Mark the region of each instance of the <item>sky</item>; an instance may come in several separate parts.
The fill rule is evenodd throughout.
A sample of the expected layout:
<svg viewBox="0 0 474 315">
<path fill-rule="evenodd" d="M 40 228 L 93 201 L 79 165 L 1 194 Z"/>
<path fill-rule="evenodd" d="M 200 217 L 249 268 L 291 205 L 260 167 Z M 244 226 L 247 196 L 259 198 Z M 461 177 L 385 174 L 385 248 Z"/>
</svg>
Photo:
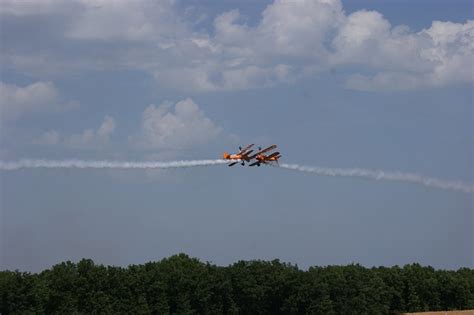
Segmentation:
<svg viewBox="0 0 474 315">
<path fill-rule="evenodd" d="M 165 161 L 221 158 L 224 151 L 235 152 L 238 146 L 253 143 L 263 146 L 277 144 L 284 163 L 341 168 L 362 168 L 415 173 L 451 180 L 474 181 L 473 156 L 474 9 L 471 1 L 377 1 L 371 0 L 349 1 L 330 0 L 298 1 L 183 1 L 121 1 L 85 0 L 63 1 L 22 1 L 0 0 L 0 160 L 35 159 L 72 159 L 138 161 Z M 165 170 L 120 170 L 28 169 L 0 172 L 0 269 L 40 271 L 62 261 L 91 258 L 97 263 L 123 266 L 157 260 L 180 252 L 223 266 L 241 259 L 278 259 L 301 266 L 359 263 L 365 266 L 392 266 L 416 262 L 438 268 L 474 267 L 473 232 L 473 194 L 427 187 L 408 183 L 325 177 L 268 167 L 219 166 Z"/>
</svg>

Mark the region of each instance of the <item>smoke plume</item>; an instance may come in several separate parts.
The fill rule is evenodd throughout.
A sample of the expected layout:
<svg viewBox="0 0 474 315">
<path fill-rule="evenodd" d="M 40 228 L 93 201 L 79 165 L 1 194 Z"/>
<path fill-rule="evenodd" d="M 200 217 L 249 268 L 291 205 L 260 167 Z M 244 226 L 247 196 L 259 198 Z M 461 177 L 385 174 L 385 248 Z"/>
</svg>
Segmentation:
<svg viewBox="0 0 474 315">
<path fill-rule="evenodd" d="M 164 162 L 156 162 L 152 161 L 148 162 L 120 161 L 95 160 L 35 160 L 26 159 L 22 160 L 9 162 L 0 161 L 0 170 L 17 170 L 27 168 L 64 168 L 93 169 L 159 169 L 180 168 L 204 166 L 208 166 L 228 163 L 228 161 L 219 159 L 213 160 L 188 160 Z"/>
<path fill-rule="evenodd" d="M 0 161 L 0 170 L 7 171 L 31 168 L 67 168 L 90 169 L 161 169 L 178 168 L 199 167 L 226 164 L 230 161 L 221 159 L 209 160 L 189 160 L 162 162 L 152 161 L 136 162 L 138 161 L 119 161 L 97 160 L 40 160 L 24 159 L 17 161 Z M 458 191 L 468 193 L 474 193 L 474 185 L 456 180 L 445 180 L 421 175 L 414 173 L 390 172 L 379 170 L 375 170 L 355 168 L 337 168 L 313 167 L 282 163 L 274 166 L 281 168 L 316 174 L 322 176 L 347 177 L 356 177 L 374 180 L 398 181 L 419 184 L 430 187 L 448 190 Z"/>
<path fill-rule="evenodd" d="M 278 166 L 281 168 L 311 173 L 323 176 L 346 177 L 357 177 L 374 180 L 380 180 L 397 181 L 420 184 L 425 186 L 448 190 L 453 190 L 468 193 L 474 193 L 474 185 L 459 181 L 454 181 L 428 177 L 418 174 L 413 173 L 391 172 L 376 170 L 353 168 L 349 169 L 317 167 L 302 166 L 295 164 L 287 164 L 283 163 Z"/>
</svg>

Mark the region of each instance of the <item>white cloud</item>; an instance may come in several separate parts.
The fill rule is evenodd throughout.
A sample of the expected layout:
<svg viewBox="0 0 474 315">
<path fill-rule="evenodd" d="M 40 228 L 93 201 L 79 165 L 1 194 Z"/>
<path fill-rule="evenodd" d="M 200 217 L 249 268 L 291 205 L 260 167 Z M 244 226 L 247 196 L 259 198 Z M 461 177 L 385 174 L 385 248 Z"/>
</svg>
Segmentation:
<svg viewBox="0 0 474 315">
<path fill-rule="evenodd" d="M 189 87 L 199 90 L 233 90 L 269 87 L 282 83 L 292 82 L 302 75 L 307 62 L 321 64 L 326 61 L 328 53 L 323 44 L 327 37 L 327 33 L 334 29 L 342 19 L 342 7 L 339 1 L 321 1 L 277 1 L 266 8 L 262 14 L 262 19 L 257 26 L 251 27 L 242 22 L 242 18 L 238 10 L 225 12 L 216 17 L 214 21 L 214 35 L 199 41 L 193 40 L 199 48 L 208 48 L 207 53 L 204 57 L 205 62 L 201 62 L 186 70 L 173 68 L 166 71 L 168 80 L 156 75 L 158 81 L 173 84 L 174 88 Z"/>
<path fill-rule="evenodd" d="M 52 82 L 42 82 L 40 81 L 24 87 L 8 84 L 0 82 L 0 111 L 2 120 L 16 118 L 21 115 L 28 112 L 38 112 L 55 109 L 57 108 L 58 92 L 56 88 Z"/>
<path fill-rule="evenodd" d="M 335 67 L 346 68 L 348 73 L 346 87 L 366 90 L 387 89 L 400 89 L 441 86 L 459 82 L 474 82 L 472 71 L 474 50 L 474 21 L 459 23 L 434 21 L 430 28 L 415 33 L 405 26 L 394 26 L 378 12 L 361 10 L 346 15 L 340 0 L 277 0 L 262 11 L 261 18 L 255 25 L 248 25 L 237 9 L 217 15 L 211 31 L 193 30 L 192 14 L 180 11 L 173 1 L 150 1 L 146 0 L 128 1 L 78 0 L 73 2 L 74 10 L 53 0 L 40 3 L 7 0 L 2 4 L 2 14 L 27 16 L 36 10 L 43 14 L 62 16 L 54 30 L 60 30 L 61 36 L 52 36 L 47 40 L 66 42 L 79 49 L 48 49 L 64 45 L 49 45 L 40 50 L 15 49 L 17 43 L 10 45 L 7 41 L 2 63 L 25 72 L 60 75 L 73 71 L 94 71 L 98 69 L 116 69 L 127 68 L 143 71 L 152 75 L 159 87 L 187 91 L 209 91 L 259 88 L 294 82 L 303 77 L 320 73 Z M 7 33 L 15 33 L 14 23 L 5 25 Z"/>
<path fill-rule="evenodd" d="M 97 131 L 97 137 L 103 140 L 108 140 L 114 131 L 116 126 L 114 118 L 110 117 L 111 116 L 106 116 L 103 122 Z"/>
<path fill-rule="evenodd" d="M 158 106 L 151 104 L 143 112 L 138 134 L 129 137 L 131 147 L 139 150 L 148 149 L 160 149 L 160 151 L 152 153 L 161 157 L 177 157 L 186 149 L 207 144 L 218 139 L 223 129 L 209 118 L 192 99 L 187 98 L 176 103 L 165 102 Z M 33 143 L 42 145 L 59 145 L 71 148 L 97 148 L 109 144 L 118 124 L 113 117 L 106 115 L 100 125 L 96 128 L 87 128 L 80 132 L 68 135 L 56 130 L 49 130 L 39 135 Z"/>
<path fill-rule="evenodd" d="M 188 98 L 173 104 L 166 102 L 159 106 L 151 105 L 146 108 L 143 114 L 142 123 L 142 132 L 141 136 L 144 145 L 156 148 L 182 148 L 195 146 L 203 144 L 216 138 L 222 129 L 218 126 L 201 111 L 196 103 L 192 99 Z"/>
<path fill-rule="evenodd" d="M 474 21 L 469 21 L 463 24 L 448 22 L 435 21 L 430 28 L 421 32 L 430 35 L 434 47 L 430 47 L 422 51 L 423 57 L 429 60 L 433 60 L 436 64 L 432 78 L 433 82 L 437 84 L 447 83 L 453 81 L 473 81 L 474 79 Z"/>
<path fill-rule="evenodd" d="M 317 56 L 321 58 L 327 53 L 323 43 L 329 31 L 335 29 L 341 22 L 343 17 L 342 4 L 337 0 L 301 1 L 285 0 L 279 0 L 268 6 L 262 13 L 262 19 L 256 27 L 250 27 L 245 24 L 240 23 L 241 17 L 238 10 L 229 11 L 220 15 L 215 19 L 214 24 L 216 34 L 214 39 L 225 50 L 230 54 L 235 54 L 241 57 L 258 58 L 273 56 L 278 58 L 287 57 L 302 57 Z"/>
<path fill-rule="evenodd" d="M 154 40 L 184 31 L 184 25 L 173 12 L 173 1 L 120 1 L 98 0 L 83 0 L 79 3 L 83 6 L 83 13 L 72 23 L 72 27 L 67 35 L 74 38 L 83 39 L 118 40 Z"/>
<path fill-rule="evenodd" d="M 91 129 L 86 129 L 81 133 L 72 135 L 64 139 L 64 144 L 74 147 L 78 147 L 98 145 L 102 145 L 108 142 L 116 127 L 115 119 L 110 116 L 105 116 L 103 121 L 97 130 Z"/>
<path fill-rule="evenodd" d="M 65 2 L 60 0 L 43 0 L 39 1 L 35 0 L 24 0 L 20 1 L 14 0 L 2 0 L 0 3 L 0 13 L 6 15 L 22 16 L 35 15 L 46 14 L 50 14 L 55 11 L 60 11 L 66 8 Z"/>
<path fill-rule="evenodd" d="M 373 11 L 357 11 L 348 16 L 345 21 L 339 29 L 337 34 L 332 43 L 336 53 L 332 56 L 335 63 L 343 63 L 347 62 L 362 63 L 367 63 L 373 61 L 373 54 L 366 55 L 368 50 L 375 50 L 380 49 L 381 42 L 387 40 L 390 35 L 390 24 L 380 13 Z"/>
<path fill-rule="evenodd" d="M 362 90 L 396 90 L 413 89 L 444 85 L 457 82 L 474 82 L 473 72 L 474 42 L 474 21 L 468 21 L 464 23 L 441 22 L 435 21 L 430 28 L 416 33 L 411 32 L 405 27 L 394 27 L 377 12 L 371 11 L 357 11 L 349 16 L 337 35 L 332 42 L 335 52 L 331 57 L 331 62 L 337 65 L 358 64 L 367 66 L 374 74 L 370 76 L 358 74 L 350 75 L 346 83 L 347 87 Z"/>
<path fill-rule="evenodd" d="M 304 74 L 308 61 L 312 66 L 325 63 L 329 53 L 324 46 L 328 33 L 334 30 L 342 21 L 343 15 L 342 6 L 338 0 L 312 1 L 277 1 L 263 10 L 261 22 L 253 28 L 245 24 L 238 10 L 226 11 L 214 19 L 214 34 L 199 36 L 195 34 L 190 35 L 194 47 L 190 46 L 180 67 L 154 70 L 154 76 L 159 84 L 182 90 L 214 91 L 219 90 L 239 90 L 274 86 L 281 83 L 293 82 Z M 191 65 L 185 60 L 192 60 Z M 198 54 L 199 58 L 194 57 Z"/>
<path fill-rule="evenodd" d="M 258 34 L 258 42 L 266 52 L 280 55 L 311 56 L 324 57 L 326 50 L 323 43 L 330 31 L 337 28 L 343 17 L 342 5 L 339 0 L 301 0 L 297 1 L 289 0 L 279 0 L 268 6 L 262 13 L 263 19 L 256 29 Z"/>
</svg>

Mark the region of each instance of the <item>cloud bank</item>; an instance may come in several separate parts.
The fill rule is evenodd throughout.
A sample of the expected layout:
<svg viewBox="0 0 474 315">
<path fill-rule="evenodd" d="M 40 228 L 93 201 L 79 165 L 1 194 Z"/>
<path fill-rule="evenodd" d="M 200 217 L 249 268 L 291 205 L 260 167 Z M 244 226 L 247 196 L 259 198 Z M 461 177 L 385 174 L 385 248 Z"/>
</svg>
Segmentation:
<svg viewBox="0 0 474 315">
<path fill-rule="evenodd" d="M 87 0 L 64 3 L 50 0 L 39 3 L 35 1 L 4 1 L 0 4 L 2 23 L 6 33 L 3 51 L 2 66 L 30 73 L 33 77 L 62 75 L 70 71 L 93 71 L 103 69 L 133 69 L 149 73 L 160 87 L 189 92 L 197 91 L 235 90 L 267 87 L 296 82 L 302 77 L 313 76 L 337 67 L 345 69 L 345 88 L 360 90 L 399 90 L 445 86 L 452 84 L 473 82 L 472 63 L 474 48 L 474 21 L 470 20 L 463 23 L 433 21 L 431 27 L 415 32 L 404 26 L 394 26 L 378 12 L 361 10 L 346 15 L 340 0 L 298 1 L 278 0 L 267 6 L 261 13 L 261 18 L 256 25 L 248 25 L 237 9 L 224 12 L 215 17 L 211 31 L 197 30 L 192 19 L 178 8 L 173 1 L 99 1 Z M 27 20 L 32 30 L 25 36 L 41 36 L 42 40 L 29 46 L 13 35 Z M 38 33 L 38 23 L 52 31 Z M 61 49 L 60 41 L 75 49 Z"/>
</svg>

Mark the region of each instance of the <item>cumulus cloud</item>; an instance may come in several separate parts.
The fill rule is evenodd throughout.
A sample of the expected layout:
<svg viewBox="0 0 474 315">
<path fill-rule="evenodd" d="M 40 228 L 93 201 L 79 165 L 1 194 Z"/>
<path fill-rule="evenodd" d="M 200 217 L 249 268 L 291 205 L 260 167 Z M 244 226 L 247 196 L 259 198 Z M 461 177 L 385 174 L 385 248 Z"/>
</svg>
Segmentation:
<svg viewBox="0 0 474 315">
<path fill-rule="evenodd" d="M 197 59 L 190 55 L 189 59 L 197 61 L 188 66 L 155 72 L 155 77 L 159 83 L 178 89 L 187 88 L 204 91 L 227 90 L 236 90 L 267 87 L 271 87 L 281 83 L 293 82 L 302 76 L 309 63 L 315 68 L 315 64 L 320 65 L 326 62 L 328 57 L 328 52 L 324 45 L 328 35 L 342 22 L 343 15 L 342 6 L 338 0 L 319 1 L 277 1 L 266 8 L 262 14 L 262 19 L 257 26 L 251 27 L 247 25 L 237 9 L 219 14 L 214 21 L 214 34 L 207 34 L 200 37 L 193 33 L 191 40 L 195 45 L 190 52 L 200 51 L 201 58 Z"/>
<path fill-rule="evenodd" d="M 97 137 L 102 140 L 108 140 L 114 131 L 116 126 L 115 119 L 109 116 L 106 116 L 100 127 L 98 128 L 97 133 Z"/>
<path fill-rule="evenodd" d="M 75 147 L 79 147 L 83 146 L 103 144 L 109 141 L 111 136 L 115 130 L 116 126 L 115 119 L 110 116 L 106 116 L 100 126 L 96 130 L 92 129 L 86 129 L 81 133 L 72 135 L 64 139 L 65 144 Z"/>
<path fill-rule="evenodd" d="M 424 58 L 434 61 L 436 65 L 432 78 L 434 82 L 440 84 L 452 81 L 473 81 L 474 35 L 474 21 L 469 21 L 463 24 L 448 22 L 435 21 L 430 28 L 421 32 L 428 34 L 432 41 L 433 46 L 421 51 Z"/>
<path fill-rule="evenodd" d="M 151 105 L 147 107 L 143 113 L 141 131 L 141 137 L 144 145 L 154 148 L 181 148 L 200 145 L 205 143 L 217 137 L 222 129 L 211 120 L 204 113 L 192 99 L 188 98 L 173 104 L 166 102 L 159 106 Z"/>
<path fill-rule="evenodd" d="M 48 43 L 66 42 L 80 49 L 50 49 L 61 45 L 50 45 L 30 50 L 13 37 L 6 36 L 3 63 L 26 72 L 63 74 L 72 71 L 94 71 L 98 69 L 128 68 L 150 73 L 160 87 L 186 91 L 208 91 L 259 88 L 294 82 L 307 75 L 317 75 L 335 67 L 344 68 L 347 75 L 346 87 L 363 90 L 400 89 L 440 86 L 461 82 L 473 82 L 472 61 L 474 53 L 474 21 L 459 23 L 434 21 L 429 28 L 415 32 L 404 26 L 394 26 L 378 12 L 361 10 L 346 15 L 340 0 L 276 0 L 262 11 L 261 18 L 255 25 L 248 25 L 237 9 L 221 13 L 215 17 L 212 31 L 196 30 L 186 11 L 180 11 L 173 1 L 155 1 L 141 0 L 133 1 L 75 0 L 67 8 L 52 0 L 41 2 L 2 1 L 2 15 L 8 17 L 4 25 L 7 34 L 14 34 L 17 26 L 15 19 L 21 14 L 25 20 L 34 9 L 57 20 L 53 31 L 41 34 Z M 36 23 L 32 16 L 31 23 Z"/>
<path fill-rule="evenodd" d="M 208 117 L 190 97 L 174 103 L 164 102 L 158 106 L 151 104 L 143 111 L 137 133 L 129 137 L 132 147 L 140 151 L 144 149 L 161 149 L 158 153 L 154 151 L 153 156 L 168 157 L 176 157 L 186 149 L 204 145 L 217 139 L 222 133 L 222 128 Z M 48 130 L 37 137 L 34 143 L 47 146 L 57 145 L 72 148 L 97 148 L 110 143 L 117 126 L 115 119 L 107 114 L 97 128 L 87 128 L 78 133 L 68 134 L 55 130 Z"/>
<path fill-rule="evenodd" d="M 116 123 L 114 118 L 110 116 L 105 116 L 104 120 L 97 129 L 92 128 L 88 128 L 77 134 L 65 135 L 56 130 L 49 130 L 43 133 L 36 139 L 35 143 L 42 145 L 63 145 L 71 147 L 85 147 L 90 146 L 103 145 L 109 142 L 110 138 L 114 132 L 116 127 Z"/>
<path fill-rule="evenodd" d="M 320 59 L 325 57 L 327 51 L 323 44 L 329 32 L 337 28 L 343 18 L 342 4 L 337 0 L 321 0 L 317 1 L 309 0 L 294 1 L 290 0 L 278 0 L 268 6 L 262 13 L 262 19 L 258 25 L 249 31 L 253 36 L 253 49 L 260 54 L 269 55 L 274 55 L 278 57 L 288 56 L 292 57 L 314 57 Z M 216 32 L 219 32 L 219 25 L 216 25 Z"/>
<path fill-rule="evenodd" d="M 455 82 L 470 82 L 474 81 L 472 69 L 474 53 L 474 21 L 468 21 L 464 24 L 458 23 L 434 21 L 431 27 L 416 33 L 410 32 L 407 27 L 392 27 L 388 21 L 379 13 L 374 11 L 357 11 L 348 16 L 332 43 L 335 52 L 331 57 L 331 62 L 336 65 L 359 64 L 364 65 L 375 74 L 370 76 L 359 74 L 350 74 L 346 83 L 346 87 L 363 90 L 406 89 L 444 85 Z"/>
<path fill-rule="evenodd" d="M 56 108 L 58 97 L 58 91 L 52 82 L 41 82 L 41 81 L 23 87 L 11 84 L 0 82 L 0 111 L 2 119 L 13 119 L 25 113 L 32 112 L 39 112 Z"/>
</svg>

